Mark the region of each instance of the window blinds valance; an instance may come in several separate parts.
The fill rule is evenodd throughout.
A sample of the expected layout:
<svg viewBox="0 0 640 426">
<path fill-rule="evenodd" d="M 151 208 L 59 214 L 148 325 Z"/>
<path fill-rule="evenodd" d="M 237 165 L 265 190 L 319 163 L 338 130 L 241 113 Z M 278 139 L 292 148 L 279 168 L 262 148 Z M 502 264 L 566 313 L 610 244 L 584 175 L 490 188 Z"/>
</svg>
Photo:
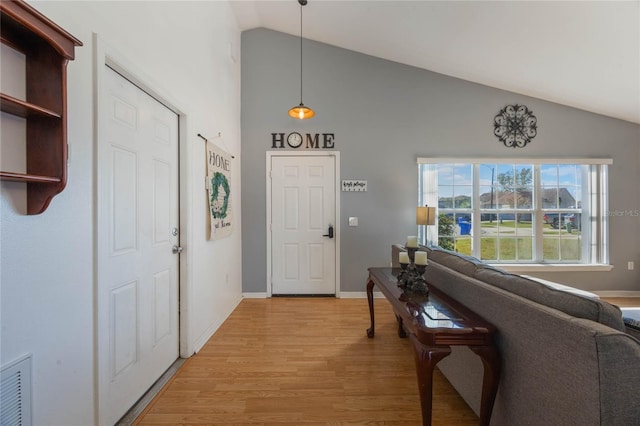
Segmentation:
<svg viewBox="0 0 640 426">
<path fill-rule="evenodd" d="M 606 165 L 611 165 L 614 161 L 609 158 L 490 158 L 468 157 L 417 157 L 417 164 L 423 164 L 468 163 L 475 164 L 479 163 L 486 164 L 530 164 L 534 165 L 543 164 L 573 164 Z"/>
</svg>

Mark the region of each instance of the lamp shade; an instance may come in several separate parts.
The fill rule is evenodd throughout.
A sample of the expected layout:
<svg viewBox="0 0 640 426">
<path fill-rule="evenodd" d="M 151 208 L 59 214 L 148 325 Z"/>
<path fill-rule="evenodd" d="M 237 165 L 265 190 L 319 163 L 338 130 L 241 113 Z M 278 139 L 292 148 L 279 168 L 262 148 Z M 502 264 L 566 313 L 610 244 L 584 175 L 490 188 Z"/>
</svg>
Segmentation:
<svg viewBox="0 0 640 426">
<path fill-rule="evenodd" d="M 298 106 L 294 106 L 288 111 L 288 115 L 293 118 L 298 119 L 308 119 L 314 117 L 315 113 L 312 109 L 307 107 L 302 103 Z"/>
<path fill-rule="evenodd" d="M 433 207 L 423 206 L 425 207 L 416 207 L 416 225 L 435 225 L 436 209 L 437 208 Z"/>
<path fill-rule="evenodd" d="M 303 87 L 302 80 L 303 71 L 302 52 L 302 9 L 308 2 L 308 0 L 297 0 L 300 5 L 300 102 L 299 106 L 294 106 L 288 111 L 288 115 L 292 118 L 302 120 L 311 118 L 316 114 L 311 108 L 307 107 L 303 104 L 302 98 L 302 91 Z"/>
</svg>

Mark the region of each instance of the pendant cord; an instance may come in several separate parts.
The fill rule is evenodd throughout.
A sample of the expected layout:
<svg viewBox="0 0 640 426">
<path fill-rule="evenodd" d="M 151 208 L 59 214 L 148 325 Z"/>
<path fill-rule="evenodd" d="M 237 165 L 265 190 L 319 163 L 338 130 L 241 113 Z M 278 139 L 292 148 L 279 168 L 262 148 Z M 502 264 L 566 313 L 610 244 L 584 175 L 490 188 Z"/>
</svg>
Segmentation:
<svg viewBox="0 0 640 426">
<path fill-rule="evenodd" d="M 302 12 L 303 6 L 301 3 L 300 8 L 300 104 L 302 105 L 303 103 L 302 98 L 303 100 L 302 91 L 303 86 L 302 81 L 303 68 L 302 55 Z"/>
</svg>

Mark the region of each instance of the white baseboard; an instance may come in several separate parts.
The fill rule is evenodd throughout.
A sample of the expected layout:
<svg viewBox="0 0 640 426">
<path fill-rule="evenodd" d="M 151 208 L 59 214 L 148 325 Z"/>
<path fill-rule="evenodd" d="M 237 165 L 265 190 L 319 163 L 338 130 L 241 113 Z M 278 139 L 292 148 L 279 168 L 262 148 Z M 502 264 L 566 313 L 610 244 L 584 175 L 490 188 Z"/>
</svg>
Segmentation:
<svg viewBox="0 0 640 426">
<path fill-rule="evenodd" d="M 366 292 L 340 292 L 340 298 L 367 298 L 367 296 Z M 384 295 L 380 292 L 375 292 L 374 290 L 374 298 L 384 298 Z"/>
<path fill-rule="evenodd" d="M 366 299 L 367 297 L 366 292 L 339 292 L 338 298 L 346 299 L 351 298 L 362 298 Z M 266 292 L 251 292 L 249 293 L 243 293 L 243 298 L 252 299 L 260 299 L 267 298 Z M 374 298 L 384 298 L 384 295 L 380 292 L 374 292 Z"/>
<path fill-rule="evenodd" d="M 640 291 L 590 291 L 595 294 L 601 297 L 640 297 Z M 352 298 L 367 298 L 366 292 L 343 292 L 345 291 L 339 293 L 339 298 L 347 299 Z M 267 298 L 266 292 L 247 292 L 242 294 L 243 298 L 252 299 L 262 299 Z M 384 295 L 380 292 L 374 291 L 374 298 L 384 298 Z"/>
<path fill-rule="evenodd" d="M 640 291 L 591 291 L 594 293 L 600 296 L 601 297 L 640 297 Z"/>
<path fill-rule="evenodd" d="M 194 354 L 198 352 L 199 352 L 213 335 L 226 320 L 237 307 L 241 301 L 241 298 L 238 297 L 236 301 L 226 313 L 211 324 L 200 337 L 194 343 Z"/>
<path fill-rule="evenodd" d="M 246 293 L 242 293 L 243 298 L 250 299 L 262 299 L 267 298 L 267 293 L 265 292 L 252 292 L 248 293 L 244 292 Z"/>
</svg>

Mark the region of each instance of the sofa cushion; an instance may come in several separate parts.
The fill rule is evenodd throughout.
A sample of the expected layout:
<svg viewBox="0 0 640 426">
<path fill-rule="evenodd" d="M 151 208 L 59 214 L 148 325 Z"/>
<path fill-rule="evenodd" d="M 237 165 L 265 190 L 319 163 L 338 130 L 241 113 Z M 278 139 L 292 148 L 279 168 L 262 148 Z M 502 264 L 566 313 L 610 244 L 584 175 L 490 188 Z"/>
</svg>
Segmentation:
<svg viewBox="0 0 640 426">
<path fill-rule="evenodd" d="M 433 247 L 428 252 L 428 258 L 438 263 L 467 276 L 473 277 L 478 267 L 484 267 L 485 265 L 481 261 L 474 257 L 461 254 L 437 247 Z"/>
<path fill-rule="evenodd" d="M 522 277 L 536 281 L 554 289 L 570 293 L 589 298 L 597 299 L 601 298 L 597 294 L 583 290 L 577 289 L 577 288 L 564 285 L 558 283 L 542 279 L 537 277 L 526 275 L 521 275 Z"/>
<path fill-rule="evenodd" d="M 492 268 L 476 268 L 475 278 L 538 303 L 561 311 L 574 317 L 592 320 L 621 331 L 625 330 L 620 309 L 599 299 L 589 298 L 552 288 L 539 282 Z"/>
</svg>

